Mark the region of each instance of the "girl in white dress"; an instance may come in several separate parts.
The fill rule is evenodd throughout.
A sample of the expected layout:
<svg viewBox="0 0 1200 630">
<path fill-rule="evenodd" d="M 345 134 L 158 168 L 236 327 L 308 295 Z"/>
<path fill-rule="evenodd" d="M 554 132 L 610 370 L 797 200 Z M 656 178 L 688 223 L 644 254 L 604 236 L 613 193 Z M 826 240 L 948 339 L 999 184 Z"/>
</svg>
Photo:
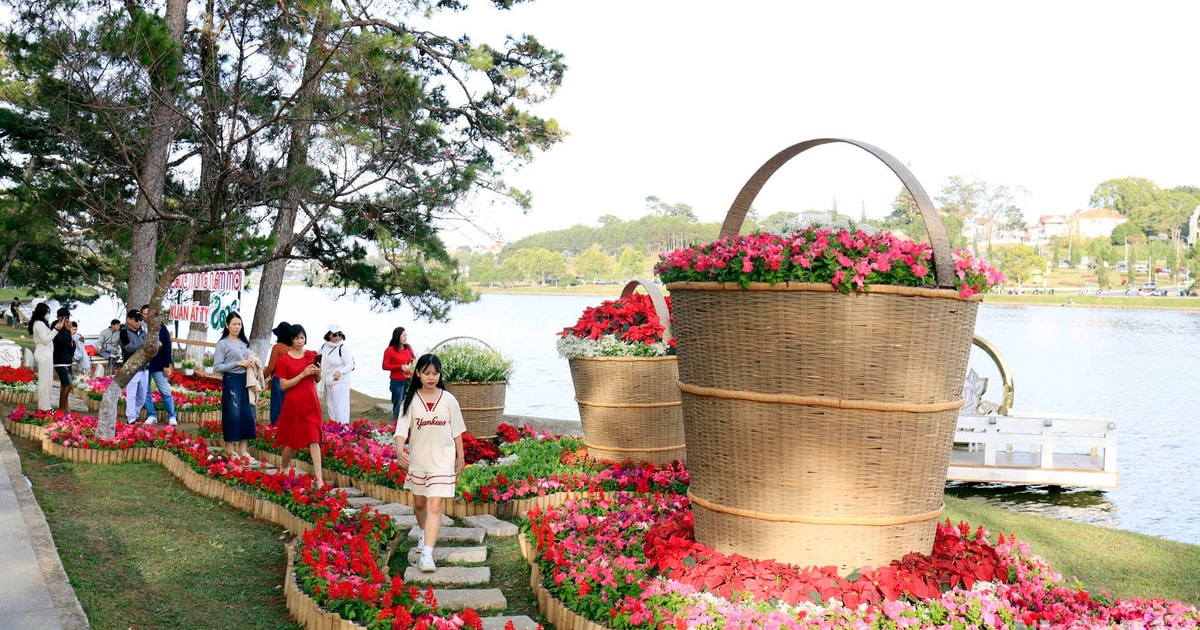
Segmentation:
<svg viewBox="0 0 1200 630">
<path fill-rule="evenodd" d="M 465 456 L 461 434 L 466 431 L 458 400 L 445 389 L 441 376 L 441 362 L 435 354 L 425 354 L 416 361 L 414 376 L 407 389 L 395 433 L 397 459 L 408 471 L 405 486 L 414 496 L 414 509 L 421 532 L 418 543 L 421 552 L 419 567 L 424 572 L 436 571 L 433 554 L 441 524 L 444 498 L 454 498 L 457 476 L 465 466 Z M 405 448 L 406 439 L 410 445 Z"/>
</svg>

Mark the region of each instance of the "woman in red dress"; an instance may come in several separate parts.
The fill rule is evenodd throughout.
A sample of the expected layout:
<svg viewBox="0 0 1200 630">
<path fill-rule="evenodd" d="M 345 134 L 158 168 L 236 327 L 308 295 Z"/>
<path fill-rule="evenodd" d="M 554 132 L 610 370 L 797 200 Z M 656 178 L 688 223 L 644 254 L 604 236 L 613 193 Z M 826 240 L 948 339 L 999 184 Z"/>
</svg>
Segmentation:
<svg viewBox="0 0 1200 630">
<path fill-rule="evenodd" d="M 281 388 L 286 392 L 277 426 L 276 445 L 282 449 L 282 460 L 283 472 L 290 473 L 292 456 L 298 451 L 308 447 L 313 463 L 313 473 L 318 484 L 323 484 L 320 443 L 322 417 L 315 384 L 320 380 L 321 370 L 314 362 L 318 357 L 316 351 L 305 351 L 306 333 L 302 326 L 295 324 L 290 329 L 292 337 L 291 348 L 276 360 L 275 374 L 279 379 Z"/>
</svg>

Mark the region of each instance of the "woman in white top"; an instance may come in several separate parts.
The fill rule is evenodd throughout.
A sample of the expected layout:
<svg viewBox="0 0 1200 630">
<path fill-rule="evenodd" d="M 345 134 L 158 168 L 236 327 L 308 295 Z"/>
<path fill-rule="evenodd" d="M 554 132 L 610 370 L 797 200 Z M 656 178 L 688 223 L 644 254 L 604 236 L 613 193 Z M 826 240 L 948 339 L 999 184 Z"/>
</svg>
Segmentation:
<svg viewBox="0 0 1200 630">
<path fill-rule="evenodd" d="M 355 368 L 355 363 L 349 349 L 345 345 L 345 336 L 338 324 L 332 324 L 324 337 L 325 342 L 320 349 L 322 374 L 328 375 L 318 385 L 325 401 L 330 420 L 346 425 L 350 420 L 350 395 L 351 383 L 350 374 Z"/>
<path fill-rule="evenodd" d="M 54 377 L 53 363 L 53 340 L 56 335 L 56 331 L 52 330 L 48 321 L 50 306 L 44 302 L 40 302 L 35 307 L 29 322 L 29 331 L 35 341 L 35 351 L 34 356 L 37 369 L 37 377 L 38 389 L 37 402 L 39 410 L 52 411 L 53 407 L 51 400 L 51 384 Z"/>
</svg>

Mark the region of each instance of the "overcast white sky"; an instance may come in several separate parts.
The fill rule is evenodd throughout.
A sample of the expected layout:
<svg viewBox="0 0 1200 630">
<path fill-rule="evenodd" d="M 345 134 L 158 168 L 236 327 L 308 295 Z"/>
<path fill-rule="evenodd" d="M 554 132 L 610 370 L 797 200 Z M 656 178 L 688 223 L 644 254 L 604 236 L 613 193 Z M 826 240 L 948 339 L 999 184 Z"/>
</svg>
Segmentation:
<svg viewBox="0 0 1200 630">
<path fill-rule="evenodd" d="M 535 111 L 556 119 L 570 134 L 563 142 L 508 178 L 510 183 L 533 191 L 534 207 L 527 215 L 506 204 L 477 200 L 469 209 L 480 224 L 505 240 L 577 224 L 593 225 L 605 213 L 629 220 L 646 214 L 645 196 L 691 205 L 702 221 L 720 221 L 740 187 L 765 160 L 790 144 L 817 137 L 847 137 L 875 144 L 907 164 L 932 196 L 952 174 L 1029 190 L 1022 202 L 1028 216 L 1063 213 L 1086 207 L 1095 185 L 1112 177 L 1143 176 L 1163 187 L 1200 183 L 1200 126 L 1197 121 L 1200 2 L 839 2 L 664 0 L 541 0 L 503 13 L 478 0 L 465 14 L 436 22 L 498 45 L 504 34 L 530 33 L 564 54 L 568 70 L 561 91 Z M 847 215 L 884 216 L 901 185 L 880 162 L 852 146 L 821 146 L 794 159 L 770 181 L 753 206 L 762 214 L 836 207 Z M 451 244 L 488 241 L 475 230 L 445 235 Z"/>
</svg>

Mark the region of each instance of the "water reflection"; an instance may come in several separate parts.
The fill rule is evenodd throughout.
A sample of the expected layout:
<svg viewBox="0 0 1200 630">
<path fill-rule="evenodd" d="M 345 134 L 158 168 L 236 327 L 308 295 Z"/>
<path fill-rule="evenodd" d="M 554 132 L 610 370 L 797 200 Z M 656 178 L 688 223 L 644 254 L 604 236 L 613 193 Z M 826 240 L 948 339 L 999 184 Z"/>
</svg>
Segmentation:
<svg viewBox="0 0 1200 630">
<path fill-rule="evenodd" d="M 946 493 L 953 497 L 1030 514 L 1108 527 L 1118 526 L 1117 509 L 1104 491 L 1085 489 L 1065 489 L 1052 486 L 1028 485 L 1009 485 L 989 483 L 951 482 L 946 485 Z"/>
</svg>

